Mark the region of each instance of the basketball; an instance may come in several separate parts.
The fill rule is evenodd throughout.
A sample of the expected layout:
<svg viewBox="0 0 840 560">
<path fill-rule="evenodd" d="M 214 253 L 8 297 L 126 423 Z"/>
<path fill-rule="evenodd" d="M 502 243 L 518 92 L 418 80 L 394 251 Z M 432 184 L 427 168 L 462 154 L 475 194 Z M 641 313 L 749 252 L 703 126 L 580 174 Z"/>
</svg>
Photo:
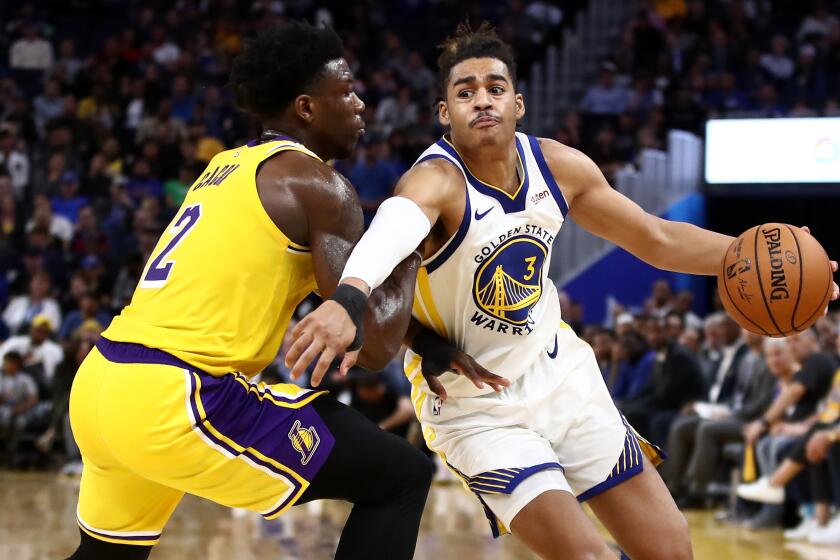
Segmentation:
<svg viewBox="0 0 840 560">
<path fill-rule="evenodd" d="M 825 250 L 813 236 L 798 227 L 777 223 L 769 223 L 751 228 L 735 239 L 726 252 L 718 281 L 718 289 L 724 308 L 741 326 L 752 332 L 773 337 L 789 336 L 807 329 L 821 317 L 829 301 L 833 281 L 831 267 Z"/>
</svg>

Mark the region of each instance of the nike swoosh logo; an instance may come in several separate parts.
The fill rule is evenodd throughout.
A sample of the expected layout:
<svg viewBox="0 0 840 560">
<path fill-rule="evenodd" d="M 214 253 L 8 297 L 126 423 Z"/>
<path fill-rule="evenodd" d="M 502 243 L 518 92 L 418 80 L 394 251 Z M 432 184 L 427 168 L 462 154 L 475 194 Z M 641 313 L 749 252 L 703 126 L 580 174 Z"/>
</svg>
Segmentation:
<svg viewBox="0 0 840 560">
<path fill-rule="evenodd" d="M 552 351 L 547 351 L 547 354 L 552 360 L 556 358 L 558 351 L 558 344 L 557 335 L 555 335 L 554 342 L 554 347 Z"/>
<path fill-rule="evenodd" d="M 488 213 L 492 211 L 494 207 L 492 205 L 490 208 L 485 211 L 485 212 L 481 213 L 480 214 L 478 210 L 475 211 L 474 217 L 476 220 L 480 220 L 484 218 Z"/>
</svg>

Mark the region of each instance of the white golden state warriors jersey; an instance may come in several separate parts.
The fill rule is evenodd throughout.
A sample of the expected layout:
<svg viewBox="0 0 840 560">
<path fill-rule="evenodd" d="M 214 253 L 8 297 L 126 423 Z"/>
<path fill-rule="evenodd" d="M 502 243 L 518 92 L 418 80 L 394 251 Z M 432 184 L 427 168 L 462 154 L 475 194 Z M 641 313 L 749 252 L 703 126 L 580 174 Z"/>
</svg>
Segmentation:
<svg viewBox="0 0 840 560">
<path fill-rule="evenodd" d="M 475 358 L 477 362 L 495 374 L 514 380 L 521 376 L 541 352 L 553 350 L 548 348 L 561 324 L 560 307 L 554 284 L 548 277 L 552 244 L 564 220 L 568 206 L 544 159 L 537 138 L 516 132 L 520 186 L 514 195 L 480 181 L 471 172 L 446 136 L 427 149 L 414 164 L 440 157 L 456 166 L 464 176 L 466 192 L 465 212 L 459 230 L 438 252 L 424 262 L 418 275 L 413 312 L 416 319 Z M 467 378 L 448 372 L 439 377 L 450 396 L 473 396 L 493 391 L 488 387 L 479 390 Z M 430 392 L 419 369 L 420 360 L 410 349 L 406 356 L 406 373 L 416 390 Z"/>
</svg>

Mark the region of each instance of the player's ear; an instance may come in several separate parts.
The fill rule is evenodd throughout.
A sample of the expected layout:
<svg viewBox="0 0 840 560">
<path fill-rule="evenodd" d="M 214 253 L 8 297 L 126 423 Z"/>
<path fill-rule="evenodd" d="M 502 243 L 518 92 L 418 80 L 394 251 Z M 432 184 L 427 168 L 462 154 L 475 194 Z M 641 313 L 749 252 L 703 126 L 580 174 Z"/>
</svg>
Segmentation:
<svg viewBox="0 0 840 560">
<path fill-rule="evenodd" d="M 524 97 L 520 92 L 515 95 L 515 116 L 517 121 L 521 120 L 521 119 L 525 114 L 525 110 Z"/>
<path fill-rule="evenodd" d="M 445 101 L 441 99 L 438 103 L 438 119 L 442 126 L 446 127 L 450 127 L 450 119 L 448 113 L 448 109 Z"/>
<path fill-rule="evenodd" d="M 308 123 L 312 122 L 314 118 L 313 105 L 313 99 L 310 95 L 300 95 L 295 98 L 294 103 L 295 111 L 301 119 Z"/>
</svg>

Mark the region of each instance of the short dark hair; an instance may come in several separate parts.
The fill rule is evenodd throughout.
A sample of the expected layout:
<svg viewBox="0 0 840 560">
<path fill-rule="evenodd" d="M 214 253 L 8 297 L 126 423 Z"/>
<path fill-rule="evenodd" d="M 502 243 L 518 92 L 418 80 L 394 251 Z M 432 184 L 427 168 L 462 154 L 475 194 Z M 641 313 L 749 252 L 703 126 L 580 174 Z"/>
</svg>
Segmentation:
<svg viewBox="0 0 840 560">
<path fill-rule="evenodd" d="M 449 75 L 453 67 L 463 61 L 472 58 L 494 58 L 504 62 L 515 85 L 516 79 L 516 65 L 515 58 L 512 48 L 500 38 L 493 27 L 487 22 L 483 22 L 477 29 L 473 30 L 469 23 L 459 24 L 454 35 L 446 39 L 439 47 L 442 51 L 437 61 L 441 94 L 445 93 Z"/>
<path fill-rule="evenodd" d="M 8 351 L 3 357 L 3 361 L 7 360 L 16 363 L 18 367 L 22 367 L 23 363 L 23 357 L 19 352 L 15 351 Z"/>
<path fill-rule="evenodd" d="M 274 115 L 285 109 L 290 102 L 305 91 L 320 74 L 327 62 L 343 57 L 343 45 L 340 37 L 332 29 L 315 27 L 303 21 L 295 21 L 262 31 L 256 38 L 247 40 L 242 51 L 233 61 L 229 85 L 232 89 L 236 103 L 240 108 L 258 116 Z"/>
</svg>

